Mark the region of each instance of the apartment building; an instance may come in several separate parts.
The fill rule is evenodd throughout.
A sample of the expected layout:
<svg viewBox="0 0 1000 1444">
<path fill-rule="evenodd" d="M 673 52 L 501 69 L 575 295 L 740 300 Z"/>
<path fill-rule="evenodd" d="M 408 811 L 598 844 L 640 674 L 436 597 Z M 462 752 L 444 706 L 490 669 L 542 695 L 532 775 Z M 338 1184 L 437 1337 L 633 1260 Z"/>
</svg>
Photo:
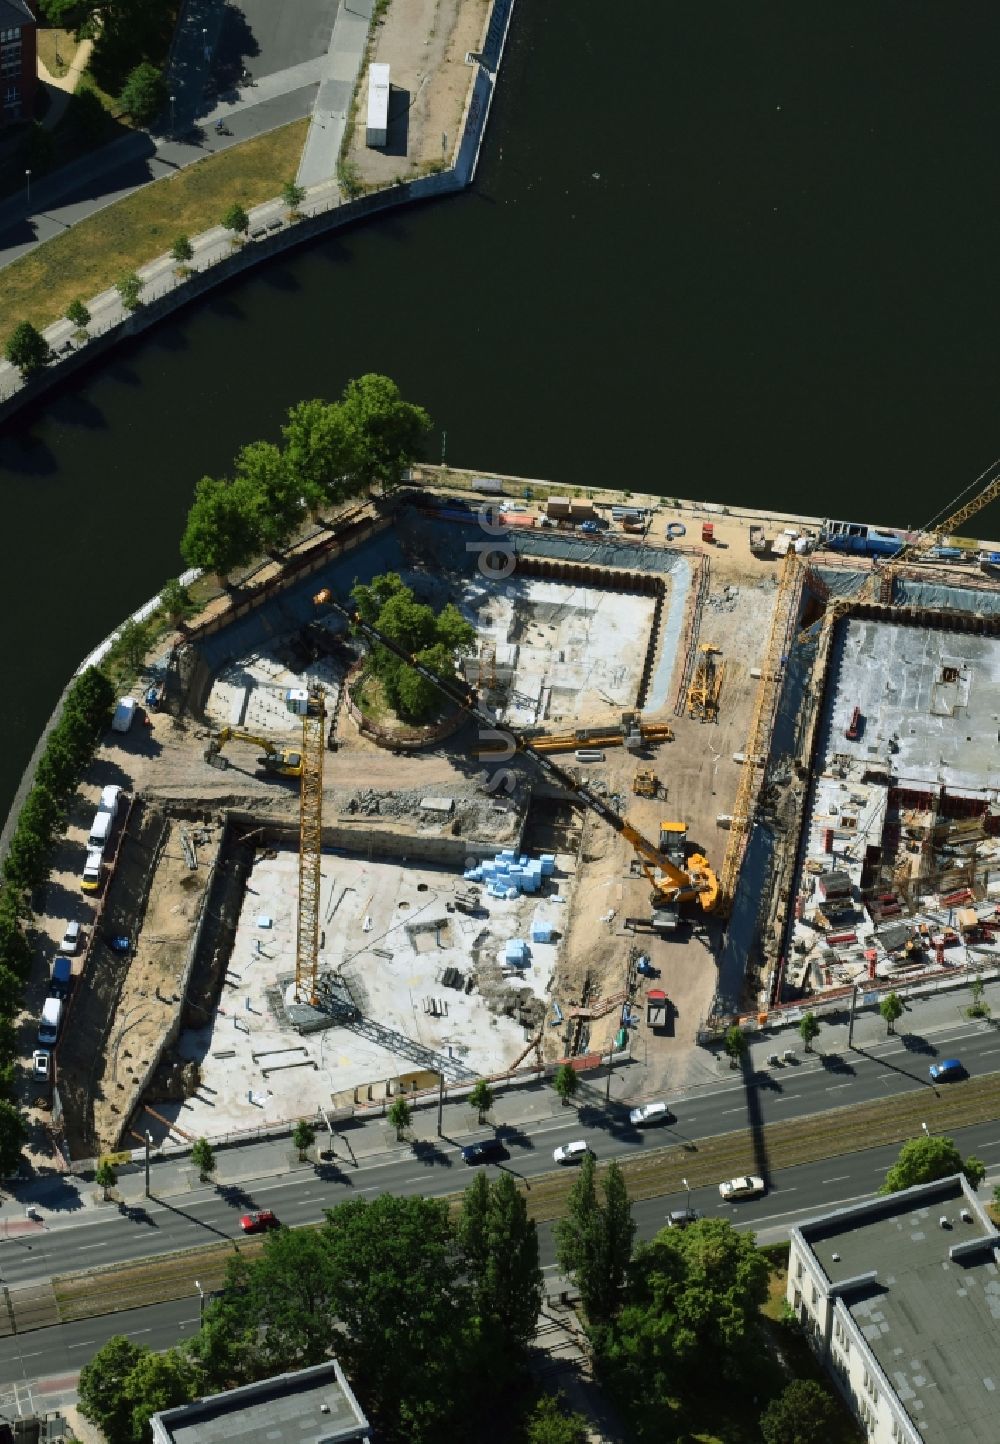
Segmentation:
<svg viewBox="0 0 1000 1444">
<path fill-rule="evenodd" d="M 820 1360 L 874 1444 L 997 1444 L 1000 1402 L 1000 1236 L 963 1176 L 958 1176 L 835 1210 L 791 1230 L 787 1297 Z"/>
</svg>

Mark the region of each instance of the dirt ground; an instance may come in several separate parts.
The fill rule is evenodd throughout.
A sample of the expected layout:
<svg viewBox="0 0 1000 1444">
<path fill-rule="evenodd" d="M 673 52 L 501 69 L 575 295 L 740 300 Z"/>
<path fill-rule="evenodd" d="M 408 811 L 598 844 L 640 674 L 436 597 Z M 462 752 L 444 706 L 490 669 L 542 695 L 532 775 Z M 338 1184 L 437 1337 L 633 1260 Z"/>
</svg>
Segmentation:
<svg viewBox="0 0 1000 1444">
<path fill-rule="evenodd" d="M 448 166 L 457 142 L 461 121 L 477 69 L 466 63 L 467 52 L 479 50 L 489 10 L 489 0 L 392 0 L 385 18 L 378 27 L 369 60 L 391 65 L 388 144 L 375 150 L 364 143 L 368 100 L 367 66 L 362 73 L 354 130 L 348 158 L 366 185 L 381 186 L 426 173 L 434 164 Z"/>
<path fill-rule="evenodd" d="M 661 820 L 681 820 L 688 825 L 688 841 L 705 853 L 716 872 L 720 871 L 730 833 L 717 825 L 717 817 L 732 812 L 741 771 L 733 756 L 744 749 L 758 681 L 749 672 L 761 664 L 768 638 L 780 563 L 751 557 L 746 523 L 725 519 L 715 532 L 726 545 L 710 547 L 711 585 L 698 624 L 698 641 L 715 644 L 725 665 L 718 720 L 714 725 L 674 714 L 672 706 L 648 721 L 669 721 L 675 737 L 637 758 L 617 748 L 587 776 L 603 782 L 623 799 L 622 811 L 651 842 L 656 841 Z M 641 947 L 661 973 L 658 979 L 642 979 L 635 999 L 644 1016 L 632 1039 L 634 1065 L 622 1077 L 629 1097 L 655 1097 L 702 1078 L 705 1063 L 695 1043 L 696 1030 L 707 1014 L 715 990 L 716 968 L 713 953 L 722 933 L 718 923 L 681 928 L 676 941 L 624 930 L 624 918 L 649 916 L 650 887 L 645 878 L 630 876 L 631 848 L 594 817 L 587 821 L 568 947 L 553 992 L 560 1002 L 578 1002 L 588 981 L 590 999 L 618 999 L 622 992 L 630 947 Z M 650 986 L 664 988 L 673 1006 L 667 1031 L 655 1034 L 644 1026 L 645 995 Z M 590 1023 L 590 1049 L 606 1050 L 620 1025 L 620 1005 Z M 663 788 L 657 800 L 633 796 L 632 783 L 637 767 L 652 768 Z M 670 697 L 673 703 L 684 660 L 677 656 Z M 669 518 L 657 519 L 659 531 Z"/>
</svg>

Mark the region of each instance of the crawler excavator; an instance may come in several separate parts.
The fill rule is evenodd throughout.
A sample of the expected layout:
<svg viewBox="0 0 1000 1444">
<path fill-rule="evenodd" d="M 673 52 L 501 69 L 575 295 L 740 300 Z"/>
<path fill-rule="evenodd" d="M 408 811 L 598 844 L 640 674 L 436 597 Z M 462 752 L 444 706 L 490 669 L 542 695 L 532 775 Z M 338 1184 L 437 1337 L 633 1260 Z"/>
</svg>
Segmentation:
<svg viewBox="0 0 1000 1444">
<path fill-rule="evenodd" d="M 512 731 L 509 737 L 517 750 L 531 757 L 543 773 L 622 836 L 635 853 L 640 869 L 651 884 L 652 926 L 658 931 L 671 932 L 677 925 L 679 905 L 693 903 L 704 913 L 714 912 L 718 899 L 718 881 L 704 854 L 686 854 L 686 824 L 675 822 L 661 823 L 660 847 L 651 842 L 599 795 L 520 734 Z M 335 598 L 326 587 L 314 596 L 314 605 L 335 611 L 371 643 L 382 645 L 495 735 L 497 725 L 495 719 L 481 707 L 474 692 L 458 680 L 441 678 L 391 638 Z"/>
<path fill-rule="evenodd" d="M 204 754 L 206 762 L 224 770 L 229 764 L 221 751 L 228 742 L 241 742 L 258 745 L 264 749 L 264 755 L 257 759 L 258 769 L 266 774 L 288 777 L 300 777 L 302 773 L 302 753 L 282 748 L 272 739 L 231 727 L 222 729 L 211 738 Z"/>
</svg>

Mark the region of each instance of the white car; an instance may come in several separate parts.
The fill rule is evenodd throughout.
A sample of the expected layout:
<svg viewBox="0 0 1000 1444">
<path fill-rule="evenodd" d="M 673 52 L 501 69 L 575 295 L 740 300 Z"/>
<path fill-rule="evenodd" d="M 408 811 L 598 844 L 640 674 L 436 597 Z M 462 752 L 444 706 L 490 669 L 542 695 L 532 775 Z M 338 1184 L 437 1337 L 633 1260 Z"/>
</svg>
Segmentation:
<svg viewBox="0 0 1000 1444">
<path fill-rule="evenodd" d="M 66 955 L 74 955 L 79 947 L 81 936 L 81 929 L 79 921 L 70 921 L 67 926 L 59 946 L 59 953 Z"/>
<path fill-rule="evenodd" d="M 48 1081 L 51 1069 L 51 1055 L 48 1050 L 36 1049 L 32 1055 L 32 1076 L 37 1081 Z"/>
<path fill-rule="evenodd" d="M 553 1155 L 554 1161 L 558 1164 L 573 1164 L 580 1163 L 584 1157 L 592 1151 L 584 1140 L 577 1140 L 556 1148 Z"/>
<path fill-rule="evenodd" d="M 753 1198 L 765 1192 L 764 1182 L 760 1177 L 752 1176 L 741 1176 L 719 1184 L 719 1191 L 723 1200 L 728 1201 Z"/>
<path fill-rule="evenodd" d="M 637 1127 L 652 1126 L 667 1122 L 672 1116 L 668 1105 L 661 1101 L 655 1101 L 632 1109 L 629 1114 L 629 1120 L 632 1125 Z"/>
</svg>

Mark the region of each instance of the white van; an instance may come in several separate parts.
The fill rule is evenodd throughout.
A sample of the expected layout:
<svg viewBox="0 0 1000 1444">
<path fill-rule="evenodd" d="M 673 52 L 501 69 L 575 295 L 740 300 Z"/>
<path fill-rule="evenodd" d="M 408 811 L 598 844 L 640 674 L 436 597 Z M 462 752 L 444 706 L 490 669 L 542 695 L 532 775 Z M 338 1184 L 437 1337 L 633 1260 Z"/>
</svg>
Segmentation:
<svg viewBox="0 0 1000 1444">
<path fill-rule="evenodd" d="M 126 734 L 130 729 L 136 713 L 137 703 L 134 698 L 126 697 L 119 701 L 114 712 L 111 724 L 112 731 Z"/>
<path fill-rule="evenodd" d="M 123 788 L 116 784 L 108 784 L 102 790 L 98 811 L 110 813 L 113 819 L 116 815 Z"/>
<path fill-rule="evenodd" d="M 37 1033 L 38 1044 L 43 1047 L 53 1047 L 58 1039 L 63 1012 L 63 1003 L 60 998 L 49 996 L 44 1003 Z"/>
<path fill-rule="evenodd" d="M 88 839 L 88 848 L 98 850 L 102 855 L 108 842 L 113 822 L 113 814 L 109 812 L 99 809 L 93 819 Z"/>
<path fill-rule="evenodd" d="M 81 888 L 85 891 L 97 891 L 100 885 L 103 855 L 101 849 L 89 848 L 81 879 Z"/>
</svg>

